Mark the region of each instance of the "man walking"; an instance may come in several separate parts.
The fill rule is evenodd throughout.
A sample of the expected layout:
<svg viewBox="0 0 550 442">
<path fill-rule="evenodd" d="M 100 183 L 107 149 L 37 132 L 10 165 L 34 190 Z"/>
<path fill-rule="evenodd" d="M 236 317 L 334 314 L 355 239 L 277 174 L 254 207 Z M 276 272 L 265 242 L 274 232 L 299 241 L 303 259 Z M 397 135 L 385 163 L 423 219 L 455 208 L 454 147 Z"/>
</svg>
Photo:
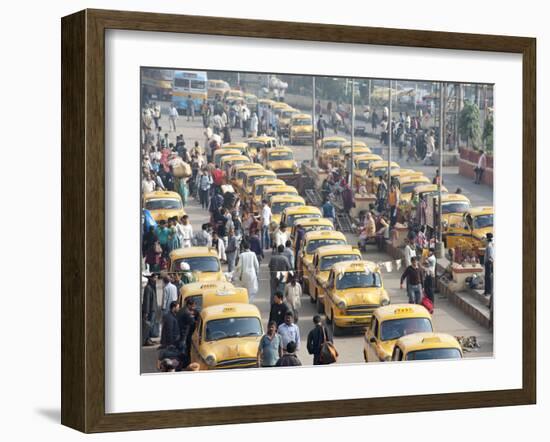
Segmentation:
<svg viewBox="0 0 550 442">
<path fill-rule="evenodd" d="M 485 253 L 484 262 L 485 273 L 484 284 L 484 295 L 489 296 L 493 295 L 493 271 L 494 255 L 493 234 L 489 232 L 486 236 L 487 242 Z"/>
<path fill-rule="evenodd" d="M 487 158 L 485 152 L 481 149 L 481 154 L 478 160 L 478 162 L 474 170 L 475 170 L 475 179 L 474 183 L 477 184 L 481 184 L 483 176 L 483 174 L 487 166 Z"/>
<path fill-rule="evenodd" d="M 320 357 L 322 347 L 325 342 L 332 342 L 332 337 L 330 337 L 327 328 L 323 324 L 320 316 L 316 314 L 313 318 L 314 327 L 309 333 L 307 339 L 307 349 L 309 354 L 313 355 L 313 365 L 321 365 L 322 363 Z"/>
<path fill-rule="evenodd" d="M 275 321 L 269 321 L 266 334 L 261 338 L 258 349 L 258 365 L 261 367 L 274 367 L 279 359 L 283 356 L 282 345 L 282 340 L 279 334 L 277 334 L 277 325 Z"/>
<path fill-rule="evenodd" d="M 283 254 L 284 250 L 284 246 L 280 244 L 277 249 L 277 253 L 273 253 L 269 263 L 271 296 L 270 297 L 270 303 L 273 304 L 275 292 L 279 291 L 282 293 L 284 290 L 284 283 L 281 276 L 282 276 L 280 272 L 287 272 L 292 270 L 289 263 L 287 259 Z"/>
<path fill-rule="evenodd" d="M 236 256 L 238 249 L 238 241 L 235 235 L 234 227 L 229 229 L 228 228 L 227 246 L 225 250 L 228 266 L 228 271 L 229 273 L 233 272 L 235 265 Z"/>
<path fill-rule="evenodd" d="M 172 301 L 169 305 L 168 309 L 163 318 L 162 330 L 160 343 L 162 348 L 165 348 L 172 345 L 177 346 L 180 336 L 180 332 L 178 322 L 176 316 L 179 309 L 179 305 L 176 301 Z"/>
<path fill-rule="evenodd" d="M 296 345 L 296 350 L 299 350 L 300 344 L 300 333 L 299 328 L 293 321 L 293 315 L 291 311 L 288 311 L 285 315 L 284 322 L 279 326 L 278 331 L 279 335 L 281 335 L 283 348 L 286 348 L 290 342 L 294 342 Z"/>
<path fill-rule="evenodd" d="M 170 276 L 165 276 L 163 279 L 164 284 L 162 306 L 162 310 L 163 316 L 169 312 L 171 308 L 170 306 L 172 302 L 177 301 L 178 296 L 177 294 L 177 290 L 175 286 L 172 282 Z"/>
<path fill-rule="evenodd" d="M 266 200 L 262 200 L 262 206 L 261 217 L 262 233 L 261 237 L 262 247 L 265 249 L 269 249 L 271 245 L 270 243 L 269 230 L 269 226 L 271 222 L 272 213 L 270 208 Z"/>
<path fill-rule="evenodd" d="M 187 116 L 187 121 L 191 121 L 190 120 L 194 121 L 195 109 L 195 105 L 194 101 L 191 96 L 192 95 L 188 95 L 188 97 L 186 101 L 187 108 L 186 112 Z"/>
<path fill-rule="evenodd" d="M 400 282 L 400 288 L 403 289 L 403 281 L 407 278 L 407 291 L 410 304 L 420 304 L 421 302 L 423 285 L 421 272 L 416 257 L 411 257 L 411 265 L 407 267 L 401 277 Z"/>
<path fill-rule="evenodd" d="M 274 301 L 272 305 L 270 310 L 269 321 L 276 323 L 277 327 L 281 325 L 284 322 L 286 313 L 290 311 L 289 307 L 284 301 L 282 292 L 277 291 L 274 296 Z"/>
<path fill-rule="evenodd" d="M 169 121 L 170 131 L 176 132 L 176 119 L 177 121 L 179 115 L 176 107 L 175 104 L 172 104 L 169 113 Z"/>
<path fill-rule="evenodd" d="M 330 199 L 331 198 L 326 197 L 322 209 L 323 217 L 329 219 L 334 223 L 336 217 L 335 213 L 335 209 Z"/>
<path fill-rule="evenodd" d="M 425 275 L 424 284 L 424 288 L 426 295 L 430 300 L 433 304 L 435 299 L 434 294 L 435 279 L 436 263 L 436 258 L 434 252 L 435 252 L 434 248 L 430 248 L 428 256 L 425 261 L 424 268 Z"/>
<path fill-rule="evenodd" d="M 249 302 L 253 303 L 255 297 L 258 291 L 258 286 L 259 264 L 256 254 L 250 250 L 250 246 L 247 240 L 243 240 L 242 246 L 244 251 L 239 256 L 239 262 L 235 270 L 235 277 L 241 281 L 244 286 L 248 289 L 249 297 Z"/>
</svg>

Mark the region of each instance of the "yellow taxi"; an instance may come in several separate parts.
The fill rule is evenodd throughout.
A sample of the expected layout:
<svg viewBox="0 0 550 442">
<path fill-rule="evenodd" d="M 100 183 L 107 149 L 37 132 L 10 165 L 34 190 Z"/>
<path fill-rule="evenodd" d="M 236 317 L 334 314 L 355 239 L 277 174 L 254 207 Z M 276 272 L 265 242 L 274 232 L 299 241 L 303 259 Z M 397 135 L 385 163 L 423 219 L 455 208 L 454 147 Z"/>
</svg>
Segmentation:
<svg viewBox="0 0 550 442">
<path fill-rule="evenodd" d="M 330 137 L 326 137 L 321 140 L 320 146 L 316 153 L 317 160 L 320 167 L 326 167 L 329 161 L 333 163 L 339 158 L 341 146 L 348 141 L 346 138 L 338 136 L 332 136 Z"/>
<path fill-rule="evenodd" d="M 244 164 L 235 165 L 231 170 L 230 176 L 228 178 L 228 183 L 232 184 L 237 190 L 241 188 L 246 171 L 257 170 L 264 170 L 263 166 L 259 164 L 255 163 L 246 163 Z"/>
<path fill-rule="evenodd" d="M 270 202 L 270 206 L 272 214 L 272 223 L 279 225 L 281 221 L 282 213 L 288 208 L 296 208 L 305 206 L 305 201 L 302 196 L 296 195 L 278 195 L 276 196 L 272 196 Z"/>
<path fill-rule="evenodd" d="M 437 184 L 433 184 L 421 184 L 414 187 L 414 191 L 421 197 L 437 197 L 439 192 L 439 188 Z M 442 195 L 449 193 L 446 187 L 442 185 L 441 188 Z"/>
<path fill-rule="evenodd" d="M 409 304 L 396 304 L 378 308 L 374 312 L 371 323 L 365 334 L 365 342 L 363 352 L 365 362 L 385 362 L 391 360 L 394 347 L 397 340 L 402 337 L 414 333 L 433 331 L 432 317 L 425 307 L 421 305 Z"/>
<path fill-rule="evenodd" d="M 293 175 L 299 173 L 298 165 L 294 158 L 292 149 L 285 147 L 278 147 L 267 151 L 264 160 L 266 169 L 274 171 L 278 176 Z"/>
<path fill-rule="evenodd" d="M 199 246 L 189 247 L 176 249 L 169 253 L 169 266 L 170 272 L 182 272 L 182 263 L 187 263 L 197 282 L 210 281 L 227 281 L 222 271 L 221 264 L 216 250 L 212 248 Z"/>
<path fill-rule="evenodd" d="M 299 113 L 295 114 L 291 117 L 289 132 L 289 143 L 292 145 L 300 143 L 305 144 L 312 143 L 313 137 L 313 127 L 312 118 L 310 114 Z"/>
<path fill-rule="evenodd" d="M 429 360 L 440 359 L 463 359 L 463 353 L 462 349 L 456 338 L 450 335 L 442 333 L 415 333 L 400 338 L 395 344 L 391 359 L 393 361 Z"/>
<path fill-rule="evenodd" d="M 194 333 L 192 334 L 191 361 L 199 364 L 201 370 L 208 370 L 257 367 L 257 353 L 260 340 L 263 334 L 260 312 L 255 305 L 243 303 L 227 303 L 205 307 L 199 313 Z"/>
<path fill-rule="evenodd" d="M 226 101 L 235 100 L 244 100 L 244 95 L 242 91 L 237 89 L 231 89 L 227 91 L 226 91 L 224 97 Z"/>
<path fill-rule="evenodd" d="M 155 221 L 166 220 L 173 217 L 178 217 L 178 219 L 185 215 L 185 213 L 181 197 L 177 192 L 165 191 L 154 191 L 143 195 L 143 207 L 148 210 Z"/>
<path fill-rule="evenodd" d="M 366 180 L 366 185 L 368 193 L 375 193 L 379 180 L 379 177 L 386 177 L 388 170 L 388 161 L 383 160 L 381 161 L 374 161 L 370 163 L 368 172 Z M 396 171 L 400 169 L 399 164 L 395 162 L 391 162 L 391 174 L 393 175 L 395 170 Z"/>
<path fill-rule="evenodd" d="M 279 118 L 279 128 L 283 136 L 288 136 L 289 132 L 290 124 L 292 116 L 296 114 L 300 113 L 300 111 L 291 107 L 287 107 L 281 111 Z"/>
<path fill-rule="evenodd" d="M 222 149 L 216 149 L 213 153 L 212 157 L 212 161 L 215 165 L 219 167 L 221 164 L 221 159 L 226 156 L 231 156 L 242 155 L 241 151 L 236 149 L 224 148 L 220 148 Z"/>
<path fill-rule="evenodd" d="M 238 150 L 239 154 L 247 156 L 252 159 L 254 159 L 255 155 L 255 151 L 254 150 L 249 148 L 248 143 L 244 142 L 232 142 L 230 143 L 226 143 L 222 144 L 221 148 L 223 149 L 227 149 Z"/>
<path fill-rule="evenodd" d="M 355 156 L 354 154 L 354 174 L 355 184 L 358 185 L 364 181 L 368 173 L 369 167 L 370 164 L 375 161 L 381 161 L 383 160 L 380 155 L 372 154 L 362 154 Z"/>
<path fill-rule="evenodd" d="M 210 282 L 195 282 L 183 285 L 180 290 L 178 301 L 182 309 L 188 299 L 192 299 L 195 303 L 196 310 L 200 311 L 205 307 L 227 303 L 249 303 L 248 291 L 246 288 L 236 287 L 228 281 L 212 281 Z"/>
<path fill-rule="evenodd" d="M 261 206 L 263 192 L 265 188 L 270 186 L 285 185 L 284 181 L 276 178 L 268 178 L 266 179 L 260 179 L 255 181 L 253 185 L 251 194 L 247 196 L 249 196 L 248 202 L 252 210 L 258 210 Z"/>
<path fill-rule="evenodd" d="M 346 261 L 358 261 L 362 259 L 361 253 L 357 248 L 350 245 L 331 245 L 320 247 L 316 250 L 310 263 L 306 263 L 304 267 L 303 285 L 304 292 L 309 294 L 311 302 L 316 304 L 318 313 L 324 312 L 323 298 L 324 296 L 324 286 L 327 282 L 330 270 L 334 264 Z"/>
<path fill-rule="evenodd" d="M 344 261 L 333 265 L 324 288 L 324 309 L 327 319 L 331 326 L 334 335 L 339 335 L 344 328 L 363 327 L 369 324 L 375 309 L 390 303 L 390 297 L 384 288 L 379 267 L 376 263 L 368 261 L 354 261 L 348 262 Z"/>
<path fill-rule="evenodd" d="M 321 217 L 315 217 L 309 218 L 300 218 L 298 222 L 294 223 L 291 229 L 291 238 L 293 241 L 293 247 L 296 248 L 296 233 L 298 226 L 302 226 L 304 230 L 304 234 L 311 231 L 327 231 L 334 230 L 334 224 L 330 219 Z"/>
<path fill-rule="evenodd" d="M 281 114 L 283 110 L 290 109 L 292 109 L 292 107 L 288 104 L 285 102 L 275 102 L 272 107 L 273 109 L 273 113 L 278 116 L 280 117 Z"/>
<path fill-rule="evenodd" d="M 220 167 L 225 173 L 226 177 L 230 176 L 232 168 L 240 164 L 248 164 L 252 162 L 247 156 L 241 155 L 229 155 L 227 156 L 223 156 L 220 161 Z"/>
<path fill-rule="evenodd" d="M 466 248 L 477 250 L 478 254 L 483 255 L 485 251 L 486 241 L 486 234 L 493 233 L 494 213 L 493 207 L 474 207 L 461 214 L 449 216 L 448 224 L 445 233 L 446 247 L 451 248 L 457 247 Z"/>
<path fill-rule="evenodd" d="M 312 206 L 305 205 L 298 207 L 288 207 L 283 210 L 281 218 L 281 222 L 285 224 L 287 227 L 292 228 L 297 220 L 304 218 L 321 218 L 321 212 L 319 208 Z"/>
<path fill-rule="evenodd" d="M 207 85 L 207 95 L 208 99 L 215 99 L 217 95 L 221 98 L 223 98 L 226 92 L 230 90 L 230 86 L 226 81 L 213 79 L 212 80 L 208 80 Z"/>
<path fill-rule="evenodd" d="M 265 156 L 266 151 L 270 149 L 279 146 L 276 138 L 268 136 L 258 136 L 256 137 L 252 137 L 247 139 L 247 143 L 249 147 L 250 153 L 255 152 L 254 157 L 262 160 Z"/>
<path fill-rule="evenodd" d="M 354 157 L 357 155 L 370 154 L 372 153 L 371 149 L 367 147 L 366 143 L 362 142 L 363 141 L 354 140 L 353 151 Z M 343 164 L 346 154 L 351 154 L 352 149 L 351 145 L 351 141 L 347 141 L 342 145 L 341 149 L 341 153 L 339 159 L 339 161 Z"/>
<path fill-rule="evenodd" d="M 461 214 L 469 210 L 471 206 L 470 200 L 466 196 L 462 194 L 446 194 L 442 196 L 442 219 L 444 231 L 447 227 L 452 216 L 461 216 Z"/>
<path fill-rule="evenodd" d="M 413 191 L 419 186 L 424 185 L 431 184 L 431 180 L 425 176 L 421 174 L 414 174 L 400 177 L 400 201 L 403 203 L 409 202 L 412 196 Z"/>
<path fill-rule="evenodd" d="M 307 268 L 311 265 L 315 251 L 322 246 L 336 245 L 340 246 L 347 245 L 347 240 L 345 236 L 342 232 L 333 230 L 329 230 L 325 231 L 312 231 L 308 232 L 304 235 L 297 259 L 296 267 L 298 271 L 303 277 L 305 279 L 309 279 L 309 275 Z"/>
<path fill-rule="evenodd" d="M 270 205 L 271 201 L 271 197 L 278 196 L 293 195 L 298 196 L 299 194 L 297 190 L 294 186 L 283 184 L 285 185 L 267 186 L 263 189 L 262 200 L 266 200 Z"/>
<path fill-rule="evenodd" d="M 240 188 L 241 198 L 242 201 L 248 201 L 248 196 L 252 194 L 253 186 L 256 181 L 264 179 L 277 179 L 275 172 L 266 170 L 254 170 L 245 172 L 245 176 L 244 178 L 242 187 Z"/>
<path fill-rule="evenodd" d="M 251 111 L 255 111 L 258 103 L 258 99 L 257 96 L 251 93 L 245 93 L 244 95 L 244 99 L 247 106 Z"/>
</svg>

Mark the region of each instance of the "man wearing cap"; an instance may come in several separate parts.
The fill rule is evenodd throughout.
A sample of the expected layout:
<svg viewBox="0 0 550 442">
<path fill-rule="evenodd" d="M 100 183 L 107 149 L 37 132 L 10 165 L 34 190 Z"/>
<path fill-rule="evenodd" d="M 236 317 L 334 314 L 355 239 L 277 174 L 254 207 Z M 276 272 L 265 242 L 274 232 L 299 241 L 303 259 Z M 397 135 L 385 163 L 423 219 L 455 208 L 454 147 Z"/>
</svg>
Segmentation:
<svg viewBox="0 0 550 442">
<path fill-rule="evenodd" d="M 300 344 L 300 334 L 299 327 L 294 323 L 293 319 L 293 315 L 291 311 L 287 311 L 285 314 L 284 321 L 278 328 L 278 332 L 282 339 L 282 344 L 283 348 L 287 347 L 288 343 L 294 342 L 296 346 L 296 350 L 299 350 Z"/>
<path fill-rule="evenodd" d="M 487 233 L 486 238 L 487 242 L 484 261 L 485 273 L 484 284 L 485 288 L 484 291 L 484 295 L 488 296 L 492 295 L 493 289 L 493 268 L 494 258 L 493 233 Z"/>
</svg>

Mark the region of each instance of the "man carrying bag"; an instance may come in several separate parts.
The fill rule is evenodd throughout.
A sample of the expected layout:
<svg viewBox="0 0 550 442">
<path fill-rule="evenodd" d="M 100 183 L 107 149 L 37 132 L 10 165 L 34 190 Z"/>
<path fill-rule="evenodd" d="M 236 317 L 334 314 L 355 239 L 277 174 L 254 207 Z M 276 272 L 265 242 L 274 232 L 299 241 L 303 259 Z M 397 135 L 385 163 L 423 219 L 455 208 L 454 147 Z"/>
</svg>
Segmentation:
<svg viewBox="0 0 550 442">
<path fill-rule="evenodd" d="M 307 347 L 308 353 L 313 355 L 313 365 L 324 365 L 336 362 L 338 355 L 338 353 L 332 341 L 332 337 L 330 337 L 325 326 L 322 323 L 321 318 L 318 314 L 313 317 L 314 328 L 309 333 L 307 339 Z"/>
</svg>

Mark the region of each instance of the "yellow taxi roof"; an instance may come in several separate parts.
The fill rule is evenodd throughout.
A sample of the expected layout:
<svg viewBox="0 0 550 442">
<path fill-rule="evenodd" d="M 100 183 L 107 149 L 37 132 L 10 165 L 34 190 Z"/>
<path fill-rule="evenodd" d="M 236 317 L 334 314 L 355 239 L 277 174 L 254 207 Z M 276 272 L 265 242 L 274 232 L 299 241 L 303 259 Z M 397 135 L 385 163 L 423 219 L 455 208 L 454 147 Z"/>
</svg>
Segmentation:
<svg viewBox="0 0 550 442">
<path fill-rule="evenodd" d="M 411 183 L 422 183 L 431 184 L 431 180 L 423 175 L 417 174 L 419 175 L 408 175 L 400 178 L 400 182 L 402 186 L 403 185 Z"/>
<path fill-rule="evenodd" d="M 466 195 L 453 193 L 454 194 L 450 194 L 442 195 L 442 203 L 451 202 L 465 202 L 470 203 L 470 199 L 465 196 Z"/>
<path fill-rule="evenodd" d="M 378 264 L 370 261 L 363 260 L 359 261 L 346 261 L 334 264 L 333 268 L 335 272 L 340 273 L 352 272 L 363 271 L 367 270 L 371 272 L 378 272 L 379 268 Z"/>
<path fill-rule="evenodd" d="M 280 185 L 284 185 L 284 181 L 280 179 L 276 178 L 269 177 L 269 178 L 260 179 L 255 181 L 254 186 L 265 185 L 275 185 L 273 186 Z"/>
<path fill-rule="evenodd" d="M 248 147 L 247 143 L 243 142 L 233 142 L 231 143 L 226 143 L 221 145 L 222 149 L 229 149 L 233 148 L 238 149 L 240 150 Z"/>
<path fill-rule="evenodd" d="M 357 162 L 364 161 L 379 161 L 383 160 L 381 156 L 376 154 L 368 153 L 363 153 L 365 154 L 360 154 L 356 156 L 354 156 L 354 160 Z"/>
<path fill-rule="evenodd" d="M 397 341 L 397 345 L 404 349 L 407 353 L 416 350 L 432 348 L 454 348 L 461 350 L 461 347 L 455 337 L 444 333 L 425 332 L 421 333 L 416 333 L 404 336 Z"/>
<path fill-rule="evenodd" d="M 330 136 L 332 137 L 327 137 L 323 138 L 322 143 L 335 141 L 344 143 L 350 141 L 346 138 L 341 136 Z"/>
<path fill-rule="evenodd" d="M 420 173 L 421 172 L 417 172 L 411 169 L 404 169 L 400 168 L 400 169 L 392 171 L 392 176 L 402 177 L 403 176 L 412 175 Z"/>
<path fill-rule="evenodd" d="M 263 171 L 264 167 L 263 166 L 257 163 L 244 163 L 235 166 L 235 171 L 254 170 L 258 170 L 262 169 Z"/>
<path fill-rule="evenodd" d="M 241 90 L 237 89 L 231 89 L 227 92 L 229 92 L 229 94 L 234 94 L 242 96 L 243 94 L 243 92 Z"/>
<path fill-rule="evenodd" d="M 180 288 L 180 294 L 185 297 L 194 295 L 201 294 L 208 292 L 227 291 L 235 288 L 233 284 L 229 282 L 225 281 L 210 281 L 206 282 L 196 282 L 185 284 Z"/>
<path fill-rule="evenodd" d="M 330 219 L 326 218 L 303 218 L 299 220 L 298 220 L 296 224 L 296 228 L 299 224 L 300 225 L 304 227 L 315 226 L 329 226 L 333 227 L 333 223 Z"/>
<path fill-rule="evenodd" d="M 189 257 L 204 256 L 213 256 L 217 258 L 217 252 L 213 249 L 207 247 L 199 246 L 193 246 L 191 247 L 181 248 L 173 250 L 170 254 L 170 260 L 185 258 Z"/>
<path fill-rule="evenodd" d="M 274 108 L 281 109 L 285 109 L 290 108 L 292 107 L 285 102 L 277 102 L 273 105 Z"/>
<path fill-rule="evenodd" d="M 226 303 L 228 304 L 213 305 L 202 309 L 201 316 L 204 322 L 211 320 L 230 317 L 254 317 L 261 318 L 259 309 L 254 304 L 236 303 Z"/>
<path fill-rule="evenodd" d="M 354 148 L 363 147 L 367 147 L 367 145 L 365 142 L 357 140 L 354 140 L 353 144 Z M 342 146 L 342 148 L 351 147 L 351 141 L 347 140 Z"/>
<path fill-rule="evenodd" d="M 249 163 L 250 161 L 250 160 L 247 156 L 241 155 L 226 155 L 228 156 L 224 156 L 221 160 L 222 163 L 230 161 L 244 160 L 248 160 Z"/>
<path fill-rule="evenodd" d="M 181 196 L 176 192 L 168 191 L 155 191 L 148 193 L 144 194 L 144 200 L 159 199 L 174 199 L 181 200 Z"/>
<path fill-rule="evenodd" d="M 294 115 L 290 118 L 295 119 L 301 119 L 305 118 L 312 119 L 311 115 L 303 113 L 299 113 Z"/>
<path fill-rule="evenodd" d="M 431 320 L 431 316 L 427 309 L 421 305 L 413 304 L 393 304 L 377 308 L 374 312 L 375 317 L 380 321 L 404 318 L 427 318 Z"/>
<path fill-rule="evenodd" d="M 438 191 L 438 185 L 429 183 L 430 184 L 423 184 L 416 186 L 414 190 L 418 193 L 431 192 Z M 446 193 L 448 191 L 446 187 L 442 185 L 441 187 L 441 191 Z"/>
<path fill-rule="evenodd" d="M 270 150 L 269 149 L 269 154 L 271 154 L 277 152 L 289 152 L 293 153 L 293 149 L 290 148 L 286 146 L 279 146 L 275 147 Z"/>
<path fill-rule="evenodd" d="M 320 247 L 316 250 L 315 254 L 320 257 L 336 255 L 345 254 L 345 255 L 352 254 L 356 254 L 361 257 L 361 252 L 356 248 L 351 245 L 328 245 Z"/>
<path fill-rule="evenodd" d="M 294 186 L 288 185 L 272 185 L 274 186 L 269 186 L 264 189 L 264 194 L 273 194 L 285 192 L 293 192 L 298 195 L 298 191 Z"/>
<path fill-rule="evenodd" d="M 214 158 L 215 157 L 222 156 L 236 155 L 240 155 L 242 153 L 241 151 L 237 149 L 227 148 L 221 148 L 223 149 L 219 149 L 213 153 Z"/>
<path fill-rule="evenodd" d="M 494 214 L 494 209 L 491 205 L 486 207 L 474 207 L 469 209 L 467 213 L 471 214 L 473 216 L 486 215 L 490 214 Z"/>
<path fill-rule="evenodd" d="M 320 209 L 314 206 L 313 206 L 303 205 L 305 206 L 300 206 L 290 207 L 286 208 L 284 212 L 288 215 L 298 214 L 311 213 L 319 214 L 320 216 L 321 212 Z"/>
<path fill-rule="evenodd" d="M 252 169 L 254 170 L 246 171 L 246 173 L 247 177 L 251 177 L 258 176 L 266 175 L 266 179 L 268 176 L 276 178 L 276 173 L 272 171 L 263 169 L 264 170 L 256 170 Z"/>
<path fill-rule="evenodd" d="M 267 104 L 272 105 L 276 103 L 275 101 L 270 99 L 264 98 L 260 99 L 258 101 L 259 104 Z"/>
<path fill-rule="evenodd" d="M 313 231 L 306 232 L 304 236 L 304 240 L 306 243 L 313 240 L 322 239 L 341 239 L 346 240 L 345 236 L 342 232 L 333 230 L 311 230 Z"/>
<path fill-rule="evenodd" d="M 256 136 L 258 137 L 254 137 L 248 138 L 248 141 L 256 141 L 265 142 L 263 143 L 270 141 L 276 141 L 276 138 L 268 136 Z"/>
<path fill-rule="evenodd" d="M 381 160 L 379 161 L 375 161 L 370 164 L 370 167 L 373 169 L 383 168 L 387 168 L 388 162 L 387 160 Z M 392 168 L 397 167 L 395 168 L 400 168 L 400 165 L 397 163 L 392 161 L 391 164 L 391 166 Z"/>
<path fill-rule="evenodd" d="M 254 94 L 250 93 L 245 93 L 244 96 L 246 98 L 256 98 L 258 97 Z"/>
<path fill-rule="evenodd" d="M 302 202 L 305 206 L 305 202 L 304 198 L 298 195 L 276 195 L 276 194 L 271 197 L 271 203 L 288 202 Z M 295 206 L 293 207 L 297 207 L 299 206 Z"/>
</svg>

